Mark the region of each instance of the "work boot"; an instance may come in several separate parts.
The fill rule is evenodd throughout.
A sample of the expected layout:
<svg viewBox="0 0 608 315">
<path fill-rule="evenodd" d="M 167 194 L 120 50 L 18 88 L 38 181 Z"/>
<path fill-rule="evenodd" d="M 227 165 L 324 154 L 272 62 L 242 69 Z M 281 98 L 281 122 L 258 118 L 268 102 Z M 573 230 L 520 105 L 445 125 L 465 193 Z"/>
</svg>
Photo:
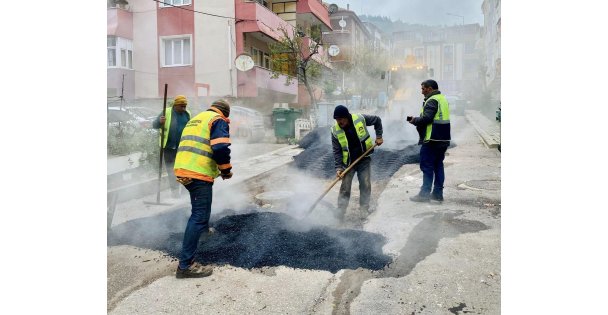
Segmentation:
<svg viewBox="0 0 608 315">
<path fill-rule="evenodd" d="M 202 266 L 198 266 L 194 264 L 192 264 L 186 269 L 180 269 L 178 265 L 178 267 L 176 271 L 176 278 L 200 278 L 210 276 L 213 272 L 213 271 L 212 267 Z"/>
<path fill-rule="evenodd" d="M 432 201 L 443 202 L 444 198 L 442 197 L 444 196 L 433 194 L 430 196 L 430 200 Z"/>
<path fill-rule="evenodd" d="M 420 194 L 413 196 L 409 198 L 411 201 L 418 202 L 429 202 L 430 200 L 430 196 L 428 195 L 423 195 Z"/>
<path fill-rule="evenodd" d="M 369 206 L 365 206 L 361 205 L 360 208 L 360 210 L 361 214 L 365 216 L 372 213 L 374 211 L 373 208 L 368 205 Z"/>
</svg>

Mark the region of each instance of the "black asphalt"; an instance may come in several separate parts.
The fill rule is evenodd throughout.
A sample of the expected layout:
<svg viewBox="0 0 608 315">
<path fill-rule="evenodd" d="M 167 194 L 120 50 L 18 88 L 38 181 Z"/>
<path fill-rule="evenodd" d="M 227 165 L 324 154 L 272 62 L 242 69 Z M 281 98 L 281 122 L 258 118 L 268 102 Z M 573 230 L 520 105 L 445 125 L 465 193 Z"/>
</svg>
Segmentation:
<svg viewBox="0 0 608 315">
<path fill-rule="evenodd" d="M 309 226 L 285 214 L 269 212 L 253 212 L 245 214 L 224 216 L 211 224 L 217 232 L 205 241 L 202 237 L 195 260 L 204 264 L 227 264 L 238 267 L 248 268 L 269 267 L 282 265 L 295 268 L 325 270 L 335 273 L 341 269 L 351 269 L 364 268 L 374 270 L 382 269 L 392 261 L 390 257 L 382 253 L 382 247 L 386 241 L 381 235 L 358 230 L 329 228 L 325 226 Z M 108 246 L 129 245 L 162 251 L 175 258 L 179 256 L 183 234 L 189 214 L 189 207 L 152 217 L 133 220 L 114 227 L 108 234 Z"/>
</svg>

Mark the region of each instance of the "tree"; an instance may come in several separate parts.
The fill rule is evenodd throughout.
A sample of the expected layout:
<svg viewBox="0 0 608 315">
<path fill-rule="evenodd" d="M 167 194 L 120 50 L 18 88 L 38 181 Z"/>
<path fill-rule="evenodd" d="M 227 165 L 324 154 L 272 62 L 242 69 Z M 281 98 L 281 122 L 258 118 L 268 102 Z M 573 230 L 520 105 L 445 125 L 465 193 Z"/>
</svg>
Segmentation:
<svg viewBox="0 0 608 315">
<path fill-rule="evenodd" d="M 382 73 L 387 70 L 389 66 L 387 52 L 382 50 L 376 49 L 368 44 L 364 44 L 359 49 L 353 58 L 353 64 L 351 74 L 355 80 L 359 94 L 368 96 L 373 93 L 386 90 L 386 80 L 381 80 Z"/>
<path fill-rule="evenodd" d="M 279 30 L 282 35 L 279 41 L 269 45 L 271 52 L 272 78 L 277 78 L 281 75 L 286 75 L 286 85 L 290 85 L 295 75 L 300 83 L 304 84 L 309 95 L 312 109 L 316 112 L 317 107 L 312 88 L 311 83 L 319 78 L 321 73 L 321 66 L 312 57 L 319 54 L 319 49 L 322 45 L 321 31 L 320 27 L 313 27 L 305 30 L 293 28 L 291 33 L 284 27 L 280 27 Z"/>
</svg>

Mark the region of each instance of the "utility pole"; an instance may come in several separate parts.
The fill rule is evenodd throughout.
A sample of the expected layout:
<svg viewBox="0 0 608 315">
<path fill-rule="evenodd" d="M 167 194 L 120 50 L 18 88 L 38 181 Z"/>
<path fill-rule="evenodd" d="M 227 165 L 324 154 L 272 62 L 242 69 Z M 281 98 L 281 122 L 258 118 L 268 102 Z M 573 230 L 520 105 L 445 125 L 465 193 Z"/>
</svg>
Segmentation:
<svg viewBox="0 0 608 315">
<path fill-rule="evenodd" d="M 120 107 L 121 111 L 123 109 L 124 93 L 124 82 L 125 74 L 122 75 L 121 93 L 120 99 L 121 99 Z"/>
</svg>

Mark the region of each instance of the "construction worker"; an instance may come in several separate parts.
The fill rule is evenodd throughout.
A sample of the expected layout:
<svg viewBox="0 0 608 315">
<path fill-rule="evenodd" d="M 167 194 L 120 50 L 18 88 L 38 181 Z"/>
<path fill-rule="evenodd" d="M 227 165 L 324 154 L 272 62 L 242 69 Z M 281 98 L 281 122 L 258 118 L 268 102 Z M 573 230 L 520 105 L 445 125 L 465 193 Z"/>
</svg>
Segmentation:
<svg viewBox="0 0 608 315">
<path fill-rule="evenodd" d="M 416 126 L 419 133 L 419 145 L 422 145 L 420 152 L 420 168 L 423 173 L 423 181 L 421 189 L 418 195 L 409 198 L 416 202 L 426 202 L 431 200 L 443 202 L 443 186 L 445 177 L 443 161 L 451 140 L 450 131 L 450 114 L 448 102 L 438 89 L 438 85 L 436 81 L 432 80 L 427 80 L 421 83 L 421 90 L 424 97 L 423 105 L 421 109 L 419 117 L 408 116 L 407 121 Z"/>
<path fill-rule="evenodd" d="M 375 144 L 380 145 L 383 143 L 382 135 L 383 131 L 380 117 L 372 115 L 354 114 L 349 113 L 348 108 L 342 105 L 337 105 L 333 116 L 337 123 L 331 128 L 333 152 L 336 172 L 336 177 L 342 177 L 342 181 L 338 199 L 338 220 L 343 221 L 349 203 L 352 181 L 355 173 L 357 173 L 359 183 L 360 195 L 360 212 L 365 215 L 369 213 L 369 208 L 371 192 L 371 155 L 373 151 L 369 153 L 363 158 L 347 173 L 343 175 L 344 170 L 365 152 L 373 146 L 371 137 L 366 127 L 373 125 L 375 130 L 376 136 Z"/>
<path fill-rule="evenodd" d="M 177 95 L 174 99 L 173 105 L 168 108 L 153 121 L 153 128 L 159 129 L 164 125 L 164 138 L 160 138 L 163 134 L 159 132 L 159 144 L 163 149 L 163 156 L 165 164 L 165 168 L 167 172 L 169 185 L 172 193 L 172 198 L 179 198 L 179 185 L 176 180 L 173 169 L 179 143 L 182 132 L 187 122 L 191 119 L 191 114 L 186 108 L 188 101 L 184 95 Z"/>
<path fill-rule="evenodd" d="M 184 234 L 183 243 L 175 278 L 195 278 L 208 276 L 212 274 L 212 268 L 194 265 L 194 257 L 200 237 L 204 232 L 207 236 L 213 234 L 213 229 L 209 228 L 209 222 L 212 200 L 212 186 L 216 177 L 220 176 L 224 179 L 229 179 L 234 175 L 231 171 L 230 156 L 229 120 L 230 106 L 227 101 L 220 99 L 212 103 L 209 109 L 200 113 L 190 120 L 184 129 L 179 146 L 174 168 L 177 179 L 189 191 L 192 209 Z"/>
</svg>

